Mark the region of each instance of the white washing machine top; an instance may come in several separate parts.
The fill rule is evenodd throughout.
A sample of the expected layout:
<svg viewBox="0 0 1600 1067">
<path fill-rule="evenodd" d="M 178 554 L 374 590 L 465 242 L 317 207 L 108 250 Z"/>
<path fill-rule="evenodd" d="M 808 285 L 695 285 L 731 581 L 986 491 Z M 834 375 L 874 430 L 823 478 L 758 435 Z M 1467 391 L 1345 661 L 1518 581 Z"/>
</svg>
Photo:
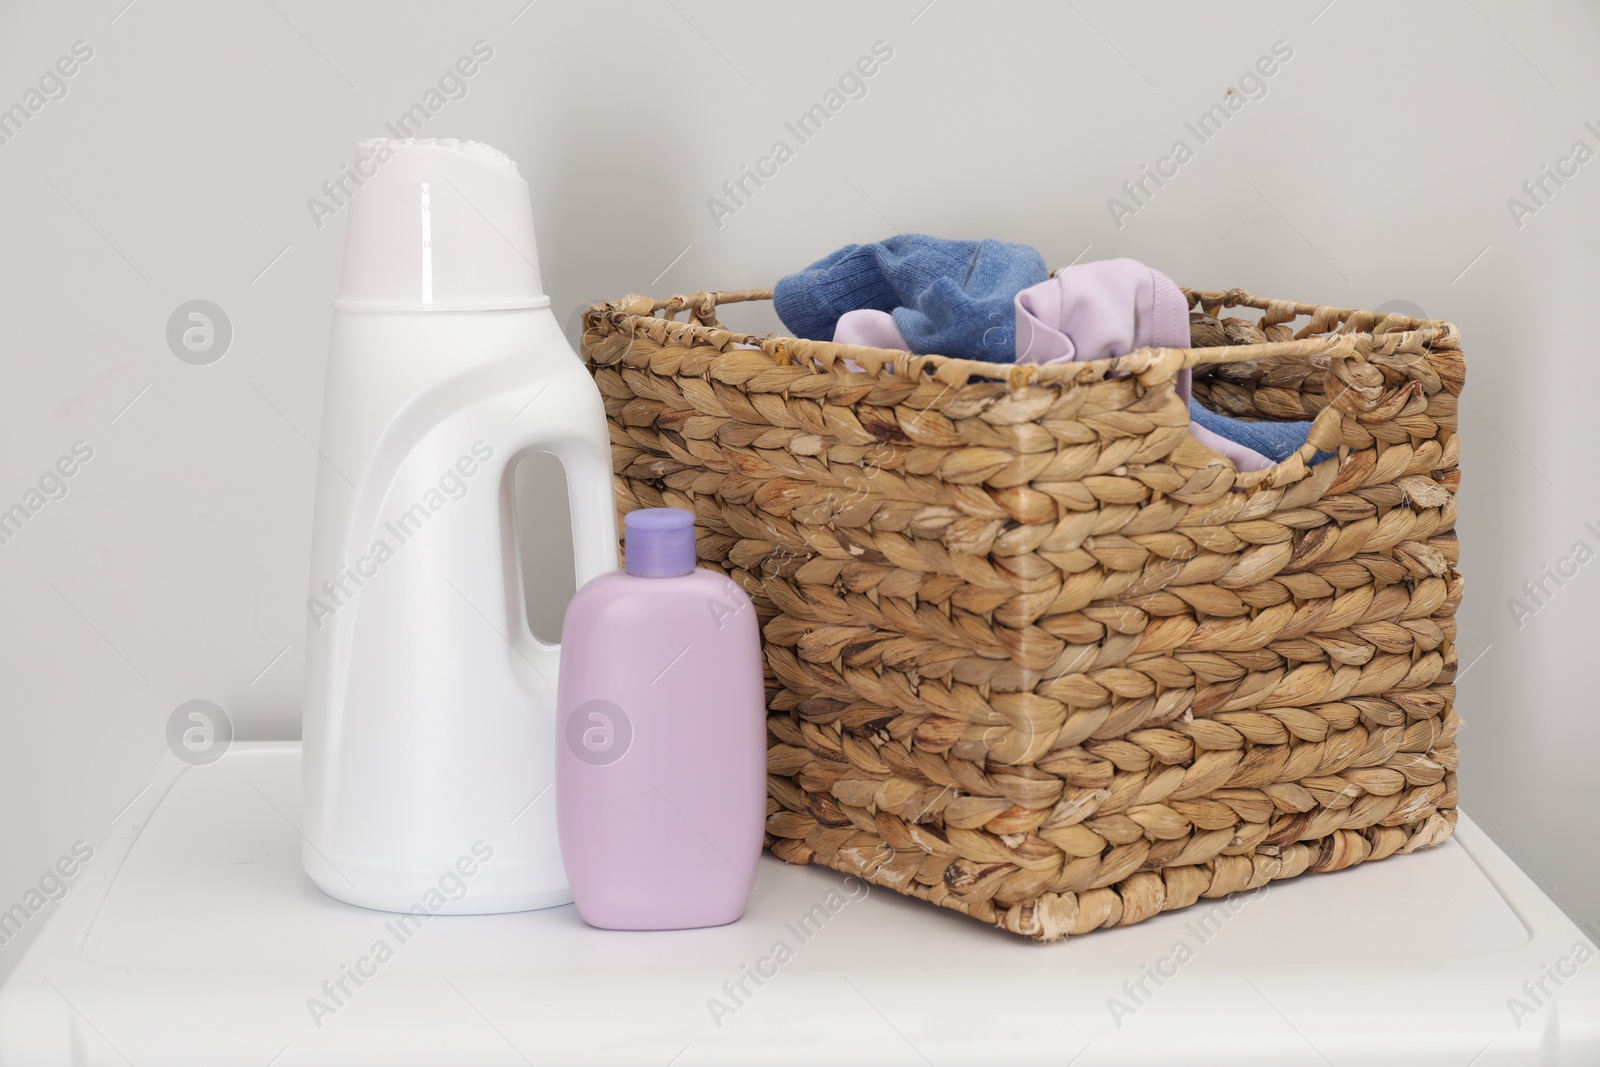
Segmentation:
<svg viewBox="0 0 1600 1067">
<path fill-rule="evenodd" d="M 1426 852 L 1299 879 L 1053 945 L 1039 945 L 822 868 L 790 866 L 764 856 L 749 911 L 738 923 L 710 930 L 632 933 L 588 929 L 571 906 L 499 916 L 440 916 L 404 918 L 338 903 L 315 889 L 300 868 L 298 744 L 238 743 L 218 762 L 200 768 L 165 762 L 72 884 L 0 993 L 0 1064 L 269 1065 L 714 1064 L 963 1064 L 1410 1065 L 1600 1064 L 1600 966 L 1591 940 L 1465 817 L 1452 841 Z M 471 893 L 470 869 L 484 860 L 464 842 L 461 868 L 441 872 L 440 893 Z"/>
</svg>

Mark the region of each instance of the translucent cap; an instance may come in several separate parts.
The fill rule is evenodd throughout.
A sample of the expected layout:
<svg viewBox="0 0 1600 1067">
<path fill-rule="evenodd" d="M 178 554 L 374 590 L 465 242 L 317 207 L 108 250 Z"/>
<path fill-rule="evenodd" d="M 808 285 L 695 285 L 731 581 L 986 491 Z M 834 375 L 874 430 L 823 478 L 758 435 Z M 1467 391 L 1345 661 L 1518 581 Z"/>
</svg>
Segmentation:
<svg viewBox="0 0 1600 1067">
<path fill-rule="evenodd" d="M 632 511 L 625 516 L 625 546 L 626 572 L 631 575 L 647 577 L 671 577 L 689 574 L 694 570 L 696 557 L 693 512 L 678 508 L 651 508 Z"/>
<path fill-rule="evenodd" d="M 511 158 L 488 145 L 449 139 L 375 139 L 358 143 L 348 183 L 350 190 L 342 276 L 337 304 L 341 307 L 378 310 L 450 310 L 539 307 L 549 305 L 540 278 L 528 187 Z"/>
</svg>

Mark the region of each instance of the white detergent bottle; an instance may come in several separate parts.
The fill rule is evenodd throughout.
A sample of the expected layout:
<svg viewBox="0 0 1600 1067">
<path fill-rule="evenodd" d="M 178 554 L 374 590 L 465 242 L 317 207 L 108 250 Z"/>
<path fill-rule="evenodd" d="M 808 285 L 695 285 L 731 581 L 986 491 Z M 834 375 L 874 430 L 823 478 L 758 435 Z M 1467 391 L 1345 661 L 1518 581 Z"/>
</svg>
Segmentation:
<svg viewBox="0 0 1600 1067">
<path fill-rule="evenodd" d="M 514 911 L 564 904 L 572 899 L 560 858 L 553 795 L 557 645 L 536 638 L 529 616 L 558 619 L 573 588 L 618 566 L 609 440 L 601 397 L 550 309 L 539 276 L 528 187 L 509 157 L 472 141 L 364 141 L 357 149 L 340 290 L 334 305 L 321 432 L 311 576 L 303 734 L 303 865 L 313 881 L 334 898 L 374 909 L 460 914 Z M 516 465 L 536 455 L 542 464 L 554 455 L 565 472 L 532 501 L 515 489 Z M 556 528 L 555 551 L 534 547 L 530 574 L 520 564 L 519 527 Z"/>
</svg>

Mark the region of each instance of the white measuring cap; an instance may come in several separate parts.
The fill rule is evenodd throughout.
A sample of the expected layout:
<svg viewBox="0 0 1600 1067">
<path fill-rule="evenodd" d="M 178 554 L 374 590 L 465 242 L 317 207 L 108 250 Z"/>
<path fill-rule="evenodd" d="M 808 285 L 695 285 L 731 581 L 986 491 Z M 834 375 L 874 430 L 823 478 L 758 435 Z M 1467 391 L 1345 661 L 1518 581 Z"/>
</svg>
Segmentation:
<svg viewBox="0 0 1600 1067">
<path fill-rule="evenodd" d="M 450 139 L 376 139 L 359 142 L 351 171 L 342 277 L 336 306 L 352 310 L 481 310 L 548 306 L 549 301 L 541 283 L 528 187 L 511 158 L 486 144 Z"/>
</svg>

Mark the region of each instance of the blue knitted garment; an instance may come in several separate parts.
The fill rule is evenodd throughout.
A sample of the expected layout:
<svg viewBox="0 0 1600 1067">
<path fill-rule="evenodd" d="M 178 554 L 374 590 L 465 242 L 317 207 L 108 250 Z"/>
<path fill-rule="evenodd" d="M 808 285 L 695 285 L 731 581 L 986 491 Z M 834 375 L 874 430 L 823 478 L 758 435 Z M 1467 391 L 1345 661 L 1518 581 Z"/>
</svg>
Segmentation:
<svg viewBox="0 0 1600 1067">
<path fill-rule="evenodd" d="M 1213 412 L 1202 405 L 1198 399 L 1191 399 L 1189 404 L 1192 421 L 1219 435 L 1244 446 L 1278 463 L 1284 461 L 1306 443 L 1312 423 L 1308 421 L 1248 421 Z M 1314 464 L 1328 458 L 1334 454 L 1320 451 L 1311 459 Z"/>
<path fill-rule="evenodd" d="M 867 308 L 891 313 L 911 352 L 1007 363 L 1015 360 L 1015 295 L 1023 289 L 1048 279 L 1048 271 L 1040 254 L 1030 246 L 991 240 L 952 240 L 907 233 L 874 244 L 846 246 L 801 271 L 782 278 L 774 288 L 774 306 L 785 327 L 799 338 L 831 341 L 838 318 L 846 312 Z"/>
</svg>

